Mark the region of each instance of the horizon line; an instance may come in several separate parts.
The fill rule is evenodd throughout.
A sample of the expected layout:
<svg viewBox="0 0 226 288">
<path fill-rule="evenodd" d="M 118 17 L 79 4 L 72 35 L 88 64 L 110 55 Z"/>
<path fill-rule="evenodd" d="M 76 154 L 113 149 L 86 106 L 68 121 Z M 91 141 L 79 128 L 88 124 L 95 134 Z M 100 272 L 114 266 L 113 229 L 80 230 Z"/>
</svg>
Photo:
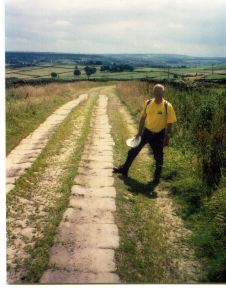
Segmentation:
<svg viewBox="0 0 226 288">
<path fill-rule="evenodd" d="M 74 55 L 78 54 L 85 55 L 163 55 L 176 56 L 180 56 L 198 58 L 226 58 L 226 56 L 195 56 L 184 54 L 168 53 L 164 53 L 138 52 L 118 52 L 110 53 L 102 52 L 104 53 L 96 52 L 93 53 L 89 52 L 63 52 L 45 51 L 25 51 L 9 50 L 5 50 L 5 53 L 36 53 L 63 54 L 70 54 Z"/>
</svg>

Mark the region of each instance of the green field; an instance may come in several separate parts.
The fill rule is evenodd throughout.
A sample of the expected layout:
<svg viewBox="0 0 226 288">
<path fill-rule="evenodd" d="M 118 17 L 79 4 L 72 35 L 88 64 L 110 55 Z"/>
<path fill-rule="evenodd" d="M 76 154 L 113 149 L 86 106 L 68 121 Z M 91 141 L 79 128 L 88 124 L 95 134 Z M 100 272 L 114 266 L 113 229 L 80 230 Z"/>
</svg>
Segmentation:
<svg viewBox="0 0 226 288">
<path fill-rule="evenodd" d="M 89 77 L 91 79 L 101 79 L 105 80 L 112 79 L 122 79 L 126 80 L 147 78 L 159 80 L 164 79 L 181 79 L 195 80 L 201 78 L 211 80 L 221 79 L 226 79 L 226 69 L 225 65 L 213 67 L 206 67 L 184 68 L 171 68 L 168 70 L 167 66 L 165 69 L 159 68 L 135 67 L 134 72 L 104 72 L 100 71 L 100 66 L 96 66 L 97 72 Z M 57 64 L 53 65 L 49 64 L 47 64 L 40 66 L 33 66 L 24 68 L 12 69 L 6 68 L 6 79 L 11 78 L 24 79 L 47 79 L 51 78 L 51 73 L 54 72 L 58 74 L 58 78 L 66 80 L 77 79 L 82 80 L 87 79 L 84 69 L 85 65 L 78 65 L 78 69 L 82 72 L 80 76 L 74 76 L 73 73 L 74 69 L 74 65 L 63 65 Z"/>
</svg>

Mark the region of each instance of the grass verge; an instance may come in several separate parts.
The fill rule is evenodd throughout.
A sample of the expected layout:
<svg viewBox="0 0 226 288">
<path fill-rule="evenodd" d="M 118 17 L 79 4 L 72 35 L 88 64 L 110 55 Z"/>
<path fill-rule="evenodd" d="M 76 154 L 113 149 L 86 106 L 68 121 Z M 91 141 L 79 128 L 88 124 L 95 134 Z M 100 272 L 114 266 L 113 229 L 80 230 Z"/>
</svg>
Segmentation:
<svg viewBox="0 0 226 288">
<path fill-rule="evenodd" d="M 225 177 L 222 177 L 221 182 L 211 197 L 206 196 L 209 192 L 209 188 L 204 185 L 203 184 L 198 172 L 198 165 L 196 157 L 192 152 L 180 150 L 174 147 L 170 147 L 165 154 L 165 163 L 163 175 L 164 180 L 163 185 L 170 189 L 172 198 L 176 206 L 177 212 L 184 220 L 185 225 L 193 232 L 188 240 L 195 246 L 197 256 L 201 262 L 205 265 L 207 277 L 202 281 L 204 282 L 223 283 L 226 279 L 226 255 L 224 252 L 226 248 L 225 233 L 226 232 L 225 225 L 226 213 L 225 206 L 226 200 Z"/>
<path fill-rule="evenodd" d="M 120 241 L 120 246 L 116 254 L 117 265 L 120 278 L 124 283 L 184 283 L 179 274 L 175 260 L 177 251 L 167 243 L 167 232 L 166 227 L 161 226 L 162 217 L 154 203 L 154 199 L 150 199 L 146 194 L 150 191 L 147 183 L 150 179 L 150 173 L 153 169 L 149 159 L 142 159 L 138 157 L 133 164 L 130 170 L 130 174 L 131 178 L 124 180 L 119 177 L 115 177 L 115 184 L 117 192 L 116 204 L 117 206 L 117 224 L 119 229 Z M 115 166 L 123 162 L 126 156 L 127 152 L 125 141 L 130 135 L 126 126 L 126 121 L 119 112 L 115 118 L 115 114 L 118 109 L 114 101 L 114 97 L 111 97 L 108 110 L 110 122 L 112 126 L 112 135 L 115 142 L 114 151 L 114 158 Z"/>
<path fill-rule="evenodd" d="M 225 235 L 226 231 L 225 221 L 226 217 L 226 200 L 225 177 L 223 173 L 226 167 L 222 167 L 222 177 L 218 186 L 212 191 L 203 183 L 197 153 L 191 142 L 194 137 L 194 132 L 191 133 L 191 124 L 199 112 L 198 107 L 202 106 L 203 100 L 211 103 L 211 99 L 221 99 L 222 95 L 225 91 L 224 86 L 204 87 L 200 86 L 197 90 L 176 89 L 172 87 L 167 87 L 167 99 L 174 104 L 177 113 L 178 123 L 176 124 L 174 136 L 171 140 L 170 147 L 165 150 L 165 157 L 163 175 L 164 180 L 161 186 L 170 189 L 172 198 L 176 204 L 177 212 L 184 220 L 185 225 L 193 232 L 189 240 L 196 249 L 196 253 L 200 261 L 204 263 L 207 276 L 203 281 L 221 283 L 226 281 L 226 255 L 224 252 L 226 249 Z M 121 100 L 127 107 L 131 114 L 138 124 L 142 107 L 144 100 L 150 98 L 152 86 L 136 81 L 130 83 L 122 82 L 117 85 L 117 92 Z M 209 115 L 205 111 L 204 115 Z M 223 108 L 223 99 L 221 105 Z"/>
</svg>

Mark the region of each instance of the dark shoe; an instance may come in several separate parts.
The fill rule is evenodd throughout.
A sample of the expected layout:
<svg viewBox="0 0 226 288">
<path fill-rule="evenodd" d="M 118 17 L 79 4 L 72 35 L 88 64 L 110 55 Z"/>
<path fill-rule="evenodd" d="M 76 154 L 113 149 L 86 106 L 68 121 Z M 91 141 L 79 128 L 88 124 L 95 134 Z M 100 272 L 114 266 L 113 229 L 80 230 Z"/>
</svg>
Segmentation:
<svg viewBox="0 0 226 288">
<path fill-rule="evenodd" d="M 158 185 L 160 182 L 160 178 L 154 178 L 152 182 L 153 184 Z"/>
<path fill-rule="evenodd" d="M 153 178 L 153 180 L 148 183 L 149 185 L 153 187 L 157 186 L 160 182 L 160 178 Z"/>
<path fill-rule="evenodd" d="M 148 193 L 148 197 L 152 199 L 155 198 L 157 198 L 157 193 L 153 191 L 151 191 Z"/>
<path fill-rule="evenodd" d="M 121 166 L 115 167 L 113 169 L 113 173 L 116 173 L 121 174 L 126 177 L 128 176 L 128 170 L 124 168 L 124 167 L 122 164 Z"/>
</svg>

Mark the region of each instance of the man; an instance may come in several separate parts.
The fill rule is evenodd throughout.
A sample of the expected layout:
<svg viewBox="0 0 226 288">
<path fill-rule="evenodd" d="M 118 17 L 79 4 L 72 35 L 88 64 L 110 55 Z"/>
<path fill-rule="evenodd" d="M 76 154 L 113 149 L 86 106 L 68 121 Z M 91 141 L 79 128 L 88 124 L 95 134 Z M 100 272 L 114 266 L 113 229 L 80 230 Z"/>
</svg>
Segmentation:
<svg viewBox="0 0 226 288">
<path fill-rule="evenodd" d="M 152 183 L 153 185 L 157 185 L 159 183 L 163 164 L 163 147 L 169 145 L 169 141 L 172 131 L 172 124 L 176 122 L 176 117 L 175 112 L 172 106 L 169 102 L 164 99 L 164 94 L 165 90 L 164 86 L 160 84 L 156 84 L 153 89 L 154 98 L 150 100 L 146 101 L 144 109 L 140 121 L 139 126 L 139 130 L 136 136 L 137 140 L 141 135 L 141 141 L 139 145 L 135 148 L 131 148 L 128 152 L 127 158 L 124 164 L 117 167 L 113 168 L 113 173 L 119 173 L 127 177 L 128 171 L 133 161 L 145 144 L 149 143 L 152 149 L 155 161 L 155 171 Z"/>
</svg>

